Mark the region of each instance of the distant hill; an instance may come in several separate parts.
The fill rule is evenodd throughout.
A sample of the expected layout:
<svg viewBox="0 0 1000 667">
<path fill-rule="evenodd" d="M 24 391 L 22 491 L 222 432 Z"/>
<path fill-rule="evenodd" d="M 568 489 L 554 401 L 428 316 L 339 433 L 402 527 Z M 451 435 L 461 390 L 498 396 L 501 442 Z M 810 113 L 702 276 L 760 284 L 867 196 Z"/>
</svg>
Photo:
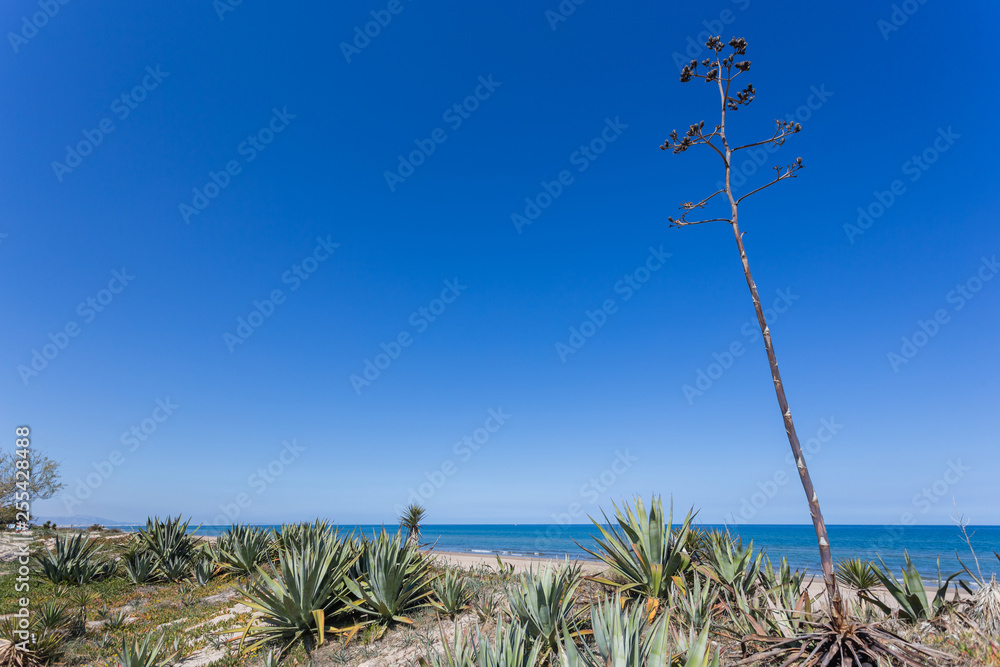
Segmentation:
<svg viewBox="0 0 1000 667">
<path fill-rule="evenodd" d="M 67 517 L 59 517 L 37 516 L 33 517 L 32 523 L 39 525 L 49 520 L 59 526 L 74 527 L 88 527 L 95 524 L 107 527 L 126 525 L 131 525 L 131 523 L 112 520 L 106 518 L 88 515 L 75 515 Z"/>
</svg>

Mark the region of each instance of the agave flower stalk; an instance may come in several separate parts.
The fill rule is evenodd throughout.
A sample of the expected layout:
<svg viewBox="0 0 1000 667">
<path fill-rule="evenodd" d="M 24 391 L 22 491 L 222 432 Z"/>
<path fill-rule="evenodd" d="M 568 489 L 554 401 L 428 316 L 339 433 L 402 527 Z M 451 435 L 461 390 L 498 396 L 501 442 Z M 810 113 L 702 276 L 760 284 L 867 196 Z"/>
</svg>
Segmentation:
<svg viewBox="0 0 1000 667">
<path fill-rule="evenodd" d="M 747 43 L 743 38 L 734 38 L 728 43 L 732 50 L 727 57 L 720 56 L 726 45 L 719 37 L 710 37 L 706 44 L 712 56 L 700 61 L 693 60 L 681 71 L 681 83 L 700 78 L 718 89 L 720 101 L 720 123 L 707 130 L 704 121 L 691 125 L 682 138 L 675 129 L 659 148 L 679 154 L 696 145 L 706 145 L 720 157 L 724 168 L 723 186 L 699 202 L 683 202 L 680 208 L 685 212 L 678 218 L 668 217 L 671 226 L 678 227 L 722 221 L 731 225 L 747 285 L 749 289 L 764 343 L 776 396 L 788 440 L 808 504 L 817 539 L 826 589 L 835 626 L 844 626 L 846 621 L 833 563 L 828 533 L 815 489 L 798 438 L 778 366 L 770 331 L 748 260 L 738 216 L 739 204 L 749 197 L 781 181 L 795 177 L 803 166 L 801 158 L 783 168 L 774 166 L 774 179 L 742 195 L 736 195 L 731 181 L 734 154 L 739 151 L 761 146 L 780 147 L 787 137 L 801 130 L 801 125 L 793 121 L 777 120 L 773 135 L 763 140 L 731 147 L 727 133 L 727 111 L 735 112 L 751 103 L 757 94 L 751 83 L 739 91 L 733 84 L 735 80 L 750 69 L 750 60 L 735 60 L 746 53 Z M 720 195 L 729 210 L 695 220 L 687 217 L 714 204 L 713 200 Z"/>
</svg>

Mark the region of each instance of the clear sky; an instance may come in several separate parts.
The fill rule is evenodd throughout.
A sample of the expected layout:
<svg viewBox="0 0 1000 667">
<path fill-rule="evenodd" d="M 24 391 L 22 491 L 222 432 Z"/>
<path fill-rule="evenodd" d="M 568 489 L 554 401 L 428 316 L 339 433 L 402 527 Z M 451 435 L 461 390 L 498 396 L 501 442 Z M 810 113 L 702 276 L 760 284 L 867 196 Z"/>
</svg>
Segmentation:
<svg viewBox="0 0 1000 667">
<path fill-rule="evenodd" d="M 286 4 L 227 0 L 133 5 L 14 0 L 3 4 L 0 198 L 3 448 L 13 447 L 15 425 L 30 424 L 35 447 L 61 461 L 68 494 L 36 505 L 38 515 L 94 515 L 123 521 L 180 512 L 200 522 L 226 516 L 263 523 L 325 516 L 342 523 L 391 522 L 410 497 L 427 505 L 429 523 L 583 522 L 615 498 L 659 492 L 709 522 L 806 523 L 809 516 L 794 471 L 731 230 L 724 224 L 668 229 L 679 202 L 709 195 L 722 174 L 718 158 L 704 147 L 678 156 L 657 149 L 672 129 L 717 118 L 717 97 L 702 81 L 679 84 L 677 64 L 697 55 L 709 31 L 746 37 L 756 101 L 730 119 L 730 135 L 740 144 L 769 136 L 775 119 L 795 115 L 803 130 L 775 154 L 740 157 L 742 192 L 765 181 L 770 166 L 804 158 L 805 170 L 743 204 L 741 215 L 749 258 L 766 304 L 790 402 L 828 523 L 947 523 L 953 500 L 976 523 L 1000 523 L 997 332 L 1000 312 L 996 94 L 989 29 L 1000 17 L 994 3 L 767 3 L 751 0 L 692 3 L 434 3 L 412 0 Z"/>
</svg>

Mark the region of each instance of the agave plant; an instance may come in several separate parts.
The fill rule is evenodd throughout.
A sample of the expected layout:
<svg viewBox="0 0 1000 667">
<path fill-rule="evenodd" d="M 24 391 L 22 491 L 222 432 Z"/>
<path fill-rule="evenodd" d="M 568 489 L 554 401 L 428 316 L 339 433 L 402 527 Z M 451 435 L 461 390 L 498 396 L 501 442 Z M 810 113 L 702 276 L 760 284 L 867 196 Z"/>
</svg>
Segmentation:
<svg viewBox="0 0 1000 667">
<path fill-rule="evenodd" d="M 950 582 L 963 572 L 955 572 L 942 581 L 940 570 L 940 561 L 938 561 L 938 585 L 933 597 L 930 597 L 921 577 L 908 554 L 904 551 L 905 565 L 902 569 L 902 580 L 897 580 L 879 556 L 881 567 L 874 567 L 876 576 L 898 605 L 896 613 L 901 620 L 912 622 L 935 619 L 956 600 L 948 603 L 947 594 Z M 874 604 L 888 614 L 893 610 L 876 596 L 865 594 L 863 599 Z"/>
<path fill-rule="evenodd" d="M 190 573 L 192 562 L 198 548 L 194 536 L 188 533 L 189 520 L 182 523 L 179 515 L 176 519 L 169 517 L 162 521 L 157 517 L 147 519 L 146 528 L 138 530 L 137 537 L 138 543 L 137 550 L 153 554 L 156 573 L 161 577 L 170 581 L 177 581 L 187 577 Z"/>
<path fill-rule="evenodd" d="M 603 601 L 591 606 L 591 618 L 595 648 L 584 645 L 582 653 L 568 633 L 564 633 L 564 641 L 560 655 L 560 662 L 563 667 L 679 667 L 717 667 L 719 663 L 718 652 L 712 657 L 708 624 L 700 631 L 692 631 L 690 640 L 684 640 L 679 634 L 675 641 L 682 652 L 674 654 L 668 649 L 670 616 L 666 614 L 660 616 L 652 626 L 643 607 L 636 605 L 629 609 L 616 594 L 612 599 Z"/>
<path fill-rule="evenodd" d="M 442 635 L 442 654 L 432 650 L 424 657 L 418 658 L 419 664 L 423 667 L 477 667 L 476 656 L 477 645 L 471 633 L 464 630 L 457 625 L 450 642 L 445 641 Z"/>
<path fill-rule="evenodd" d="M 161 632 L 157 640 L 153 643 L 153 635 L 149 632 L 141 638 L 127 639 L 123 637 L 121 647 L 116 656 L 120 667 L 160 667 L 169 663 L 178 655 L 178 650 L 168 653 L 165 649 L 166 634 Z"/>
<path fill-rule="evenodd" d="M 156 565 L 155 558 L 151 553 L 145 552 L 137 552 L 132 555 L 123 559 L 122 562 L 126 578 L 134 585 L 142 585 L 152 580 L 156 576 L 154 571 Z"/>
<path fill-rule="evenodd" d="M 841 559 L 836 566 L 836 576 L 840 582 L 855 589 L 860 593 L 868 593 L 880 583 L 874 564 L 870 561 L 859 558 Z"/>
<path fill-rule="evenodd" d="M 678 615 L 683 624 L 690 628 L 701 628 L 710 623 L 714 616 L 719 593 L 718 588 L 712 585 L 711 579 L 706 577 L 704 580 L 696 573 L 691 582 L 683 589 L 676 587 L 672 592 L 671 607 Z"/>
<path fill-rule="evenodd" d="M 275 546 L 275 537 L 272 531 L 257 527 L 234 525 L 219 537 L 212 550 L 212 554 L 217 563 L 223 568 L 224 573 L 246 576 L 256 571 L 257 566 L 271 560 Z M 291 538 L 286 534 L 286 545 L 292 547 L 302 545 L 304 533 Z"/>
<path fill-rule="evenodd" d="M 752 594 L 758 583 L 764 551 L 760 551 L 754 556 L 753 541 L 745 549 L 740 541 L 734 539 L 726 532 L 714 532 L 709 534 L 709 548 L 706 553 L 707 565 L 703 570 L 722 584 L 725 589 L 734 593 L 738 590 L 748 596 Z"/>
<path fill-rule="evenodd" d="M 672 505 L 669 515 L 664 515 L 661 498 L 653 496 L 648 515 L 640 496 L 635 499 L 635 511 L 624 502 L 624 512 L 615 505 L 618 528 L 612 526 L 608 529 L 592 519 L 602 536 L 594 538 L 598 546 L 598 551 L 585 550 L 609 566 L 619 581 L 595 576 L 594 581 L 618 588 L 622 592 L 635 592 L 652 599 L 666 599 L 673 585 L 680 582 L 691 566 L 691 559 L 685 548 L 692 518 L 691 512 L 675 531 L 672 525 Z M 611 524 L 605 513 L 605 524 Z"/>
<path fill-rule="evenodd" d="M 200 556 L 195 558 L 193 566 L 193 575 L 196 582 L 199 586 L 206 586 L 217 574 L 218 568 L 210 552 L 205 552 Z"/>
<path fill-rule="evenodd" d="M 800 572 L 796 570 L 792 572 L 786 558 L 782 557 L 778 568 L 774 568 L 769 558 L 765 557 L 764 563 L 760 570 L 760 579 L 763 585 L 769 592 L 777 589 L 786 590 L 797 594 L 801 591 L 805 582 L 806 572 Z"/>
<path fill-rule="evenodd" d="M 308 523 L 288 524 L 282 525 L 274 539 L 274 549 L 296 550 L 307 544 L 312 544 L 315 548 L 319 543 L 337 539 L 338 535 L 336 528 L 332 527 L 326 519 L 317 519 L 312 524 Z"/>
<path fill-rule="evenodd" d="M 356 600 L 347 602 L 351 608 L 385 623 L 396 621 L 410 624 L 413 620 L 405 615 L 418 608 L 429 605 L 427 599 L 432 593 L 430 586 L 430 562 L 409 540 L 404 542 L 399 531 L 391 536 L 383 529 L 379 535 L 373 539 L 364 541 L 361 555 L 354 570 L 359 576 L 347 579 L 345 583 Z"/>
<path fill-rule="evenodd" d="M 31 623 L 28 628 L 29 632 L 27 640 L 20 633 L 25 629 L 20 627 L 16 618 L 12 616 L 0 619 L 0 667 L 43 667 L 58 660 L 62 654 L 66 644 L 65 634 L 44 629 L 36 623 Z M 28 644 L 25 651 L 25 640 Z"/>
<path fill-rule="evenodd" d="M 110 611 L 105 615 L 103 628 L 110 631 L 115 632 L 119 631 L 126 625 L 128 618 L 128 614 L 122 610 L 116 610 L 114 611 Z"/>
<path fill-rule="evenodd" d="M 270 574 L 258 565 L 259 580 L 242 592 L 249 600 L 249 605 L 261 613 L 262 625 L 255 625 L 256 619 L 251 619 L 244 631 L 240 645 L 249 637 L 252 641 L 248 648 L 255 649 L 270 642 L 282 642 L 281 653 L 285 652 L 300 640 L 308 653 L 324 642 L 326 632 L 342 630 L 327 625 L 327 618 L 334 619 L 344 610 L 340 600 L 346 581 L 346 574 L 356 558 L 355 554 L 341 542 L 329 540 L 312 544 L 307 543 L 295 550 L 280 550 L 278 554 L 279 566 L 276 572 L 272 566 Z"/>
<path fill-rule="evenodd" d="M 155 570 L 158 576 L 170 582 L 179 582 L 189 577 L 193 573 L 194 563 L 194 558 L 190 556 L 186 557 L 178 555 L 174 555 L 164 560 L 157 560 Z"/>
<path fill-rule="evenodd" d="M 475 594 L 466 578 L 460 574 L 457 570 L 449 569 L 444 574 L 433 581 L 431 586 L 434 596 L 430 601 L 431 606 L 440 612 L 452 617 L 469 608 L 471 601 Z"/>
<path fill-rule="evenodd" d="M 530 569 L 521 576 L 517 586 L 508 591 L 508 603 L 513 617 L 523 626 L 534 641 L 542 644 L 544 653 L 558 650 L 564 630 L 573 625 L 578 615 L 574 610 L 573 594 L 580 583 L 580 568 L 579 563 L 560 567 L 544 567 L 536 573 Z"/>
<path fill-rule="evenodd" d="M 590 667 L 603 667 L 607 665 L 620 665 L 624 666 L 665 664 L 667 616 L 661 616 L 654 629 L 650 629 L 647 615 L 641 605 L 633 605 L 630 610 L 618 593 L 612 597 L 591 605 L 590 615 L 595 647 L 592 651 L 586 644 L 582 654 L 578 651 L 569 633 L 564 633 L 564 643 L 561 661 L 566 666 L 576 665 Z"/>
<path fill-rule="evenodd" d="M 115 567 L 113 562 L 100 560 L 99 543 L 81 532 L 71 537 L 55 536 L 54 549 L 47 549 L 33 556 L 36 573 L 55 584 L 87 584 L 109 576 L 113 573 Z"/>
<path fill-rule="evenodd" d="M 499 622 L 492 642 L 487 636 L 480 639 L 476 653 L 476 666 L 481 667 L 534 667 L 539 664 L 542 651 L 544 647 L 542 643 L 534 642 L 525 627 L 518 625 L 510 625 Z"/>
</svg>

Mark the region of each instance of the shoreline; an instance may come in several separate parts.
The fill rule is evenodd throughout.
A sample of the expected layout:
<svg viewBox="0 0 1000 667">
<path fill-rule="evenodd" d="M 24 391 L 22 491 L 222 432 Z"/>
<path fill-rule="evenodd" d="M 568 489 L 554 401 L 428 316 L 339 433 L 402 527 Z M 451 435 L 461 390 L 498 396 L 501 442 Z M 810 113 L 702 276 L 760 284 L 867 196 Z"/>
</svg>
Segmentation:
<svg viewBox="0 0 1000 667">
<path fill-rule="evenodd" d="M 590 574 L 599 573 L 606 567 L 604 563 L 598 560 L 591 558 L 586 559 L 582 558 L 571 559 L 567 557 L 510 555 L 498 553 L 481 553 L 459 552 L 430 549 L 421 549 L 421 552 L 443 565 L 468 569 L 483 565 L 496 568 L 498 557 L 504 564 L 513 566 L 515 573 L 561 563 L 581 563 L 583 573 Z"/>
</svg>

